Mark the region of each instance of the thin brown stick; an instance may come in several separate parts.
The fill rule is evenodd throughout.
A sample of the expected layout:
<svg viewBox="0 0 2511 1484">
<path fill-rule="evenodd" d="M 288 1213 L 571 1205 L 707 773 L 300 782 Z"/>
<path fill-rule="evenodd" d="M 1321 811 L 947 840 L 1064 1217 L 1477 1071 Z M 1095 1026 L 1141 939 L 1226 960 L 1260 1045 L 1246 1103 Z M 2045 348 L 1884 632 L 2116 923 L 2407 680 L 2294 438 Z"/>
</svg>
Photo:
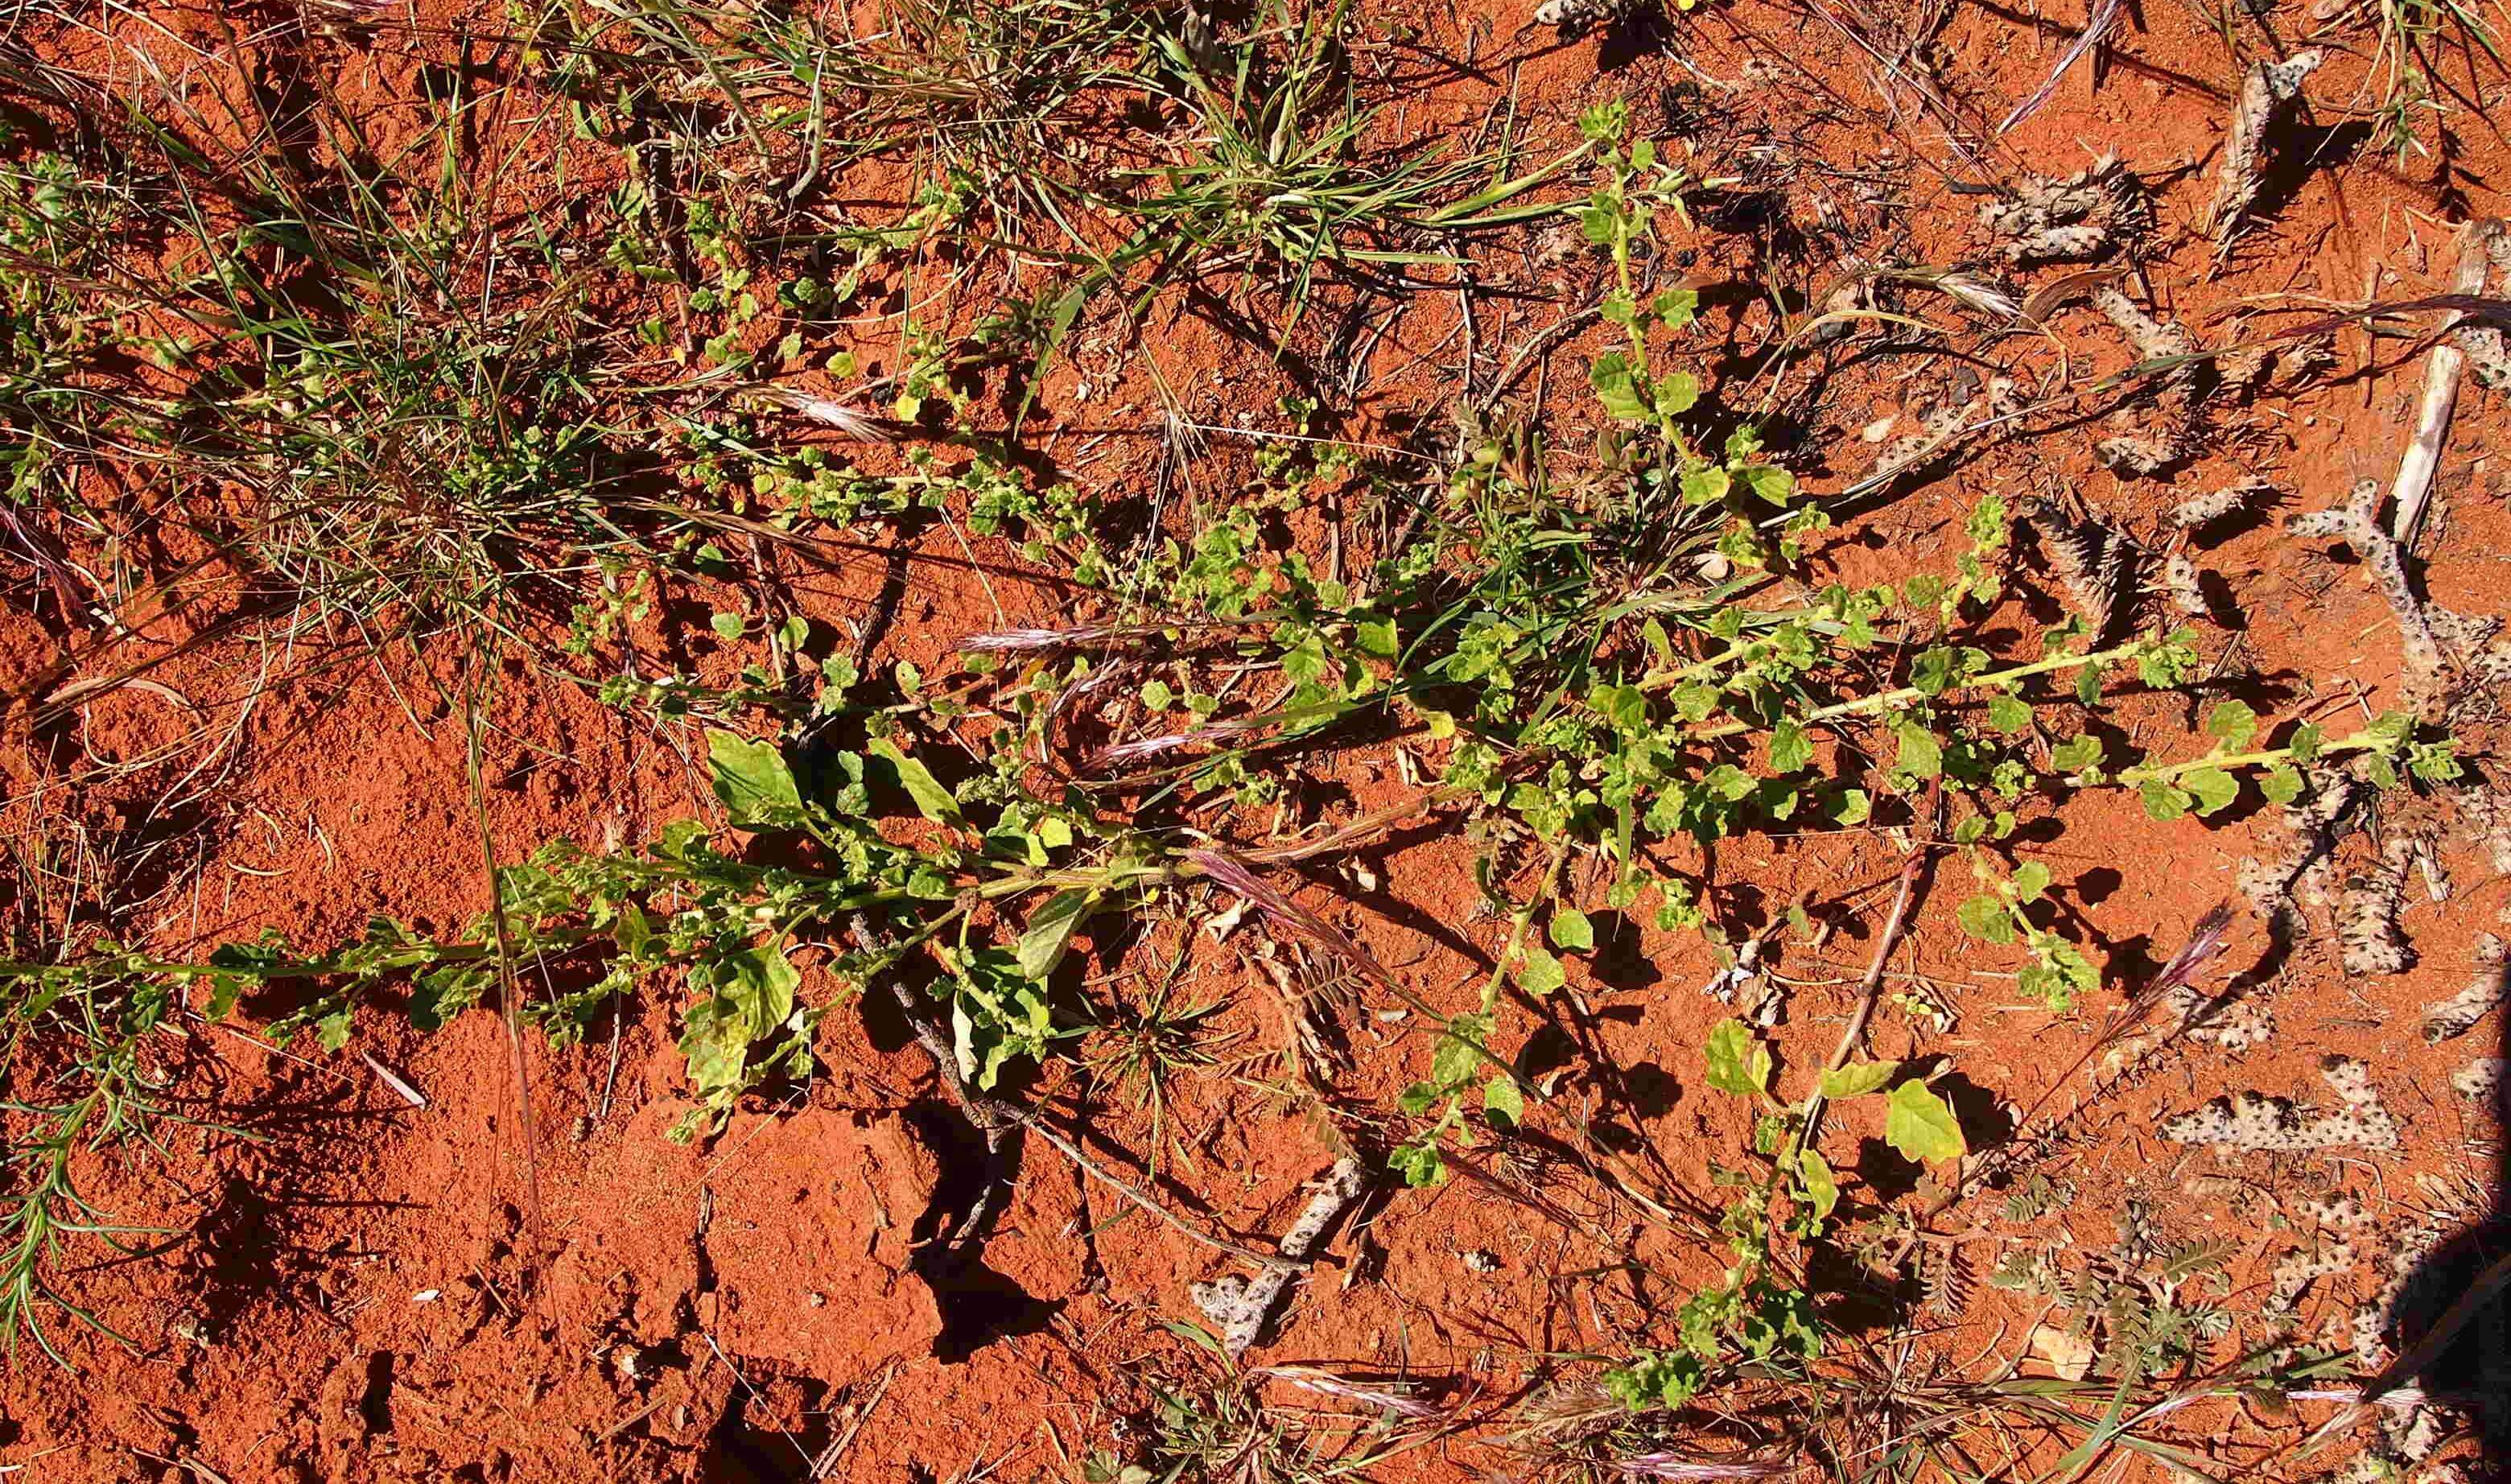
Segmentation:
<svg viewBox="0 0 2511 1484">
<path fill-rule="evenodd" d="M 831 1476 L 860 1430 L 879 1405 L 898 1368 L 899 1362 L 893 1359 L 884 1369 L 869 1399 L 856 1415 L 845 1429 L 812 1464 L 807 1475 L 810 1479 L 823 1479 Z"/>
<path fill-rule="evenodd" d="M 537 1163 L 536 1125 L 522 1024 L 522 988 L 513 970 L 510 932 L 499 883 L 493 838 L 487 814 L 483 762 L 484 688 L 492 672 L 486 652 L 474 656 L 475 672 L 466 709 L 466 768 L 483 867 L 487 874 L 490 897 L 489 916 L 500 981 L 500 998 L 518 1112 L 517 1130 L 522 1143 L 525 1184 L 525 1292 L 532 1293 L 546 1230 Z"/>
<path fill-rule="evenodd" d="M 1474 791 L 1451 787 L 1433 790 L 1368 815 L 1318 839 L 1244 852 L 1242 858 L 1252 863 L 1278 864 L 1304 860 L 1340 851 L 1404 820 L 1468 797 Z"/>
<path fill-rule="evenodd" d="M 1040 1135 L 1087 1175 L 1110 1187 L 1131 1203 L 1197 1242 L 1268 1270 L 1303 1270 L 1306 1265 L 1275 1255 L 1265 1254 L 1244 1244 L 1197 1230 L 1139 1188 L 1101 1167 L 1081 1152 L 1079 1148 L 1024 1109 L 1011 1109 L 1010 1115 L 1025 1129 Z"/>
<path fill-rule="evenodd" d="M 1901 865 L 1892 905 L 1861 987 L 1861 995 L 1838 1042 L 1822 1070 L 1826 1075 L 1844 1067 L 1858 1044 L 1879 996 L 1890 957 L 1906 925 L 1918 876 L 1932 842 L 1923 837 L 1912 841 Z M 1820 1117 L 1827 1103 L 1819 1077 L 1808 1102 L 1798 1148 L 1812 1148 L 1817 1133 Z M 1940 776 L 1930 791 L 1925 816 L 1932 821 L 1941 799 L 1942 781 Z"/>
</svg>

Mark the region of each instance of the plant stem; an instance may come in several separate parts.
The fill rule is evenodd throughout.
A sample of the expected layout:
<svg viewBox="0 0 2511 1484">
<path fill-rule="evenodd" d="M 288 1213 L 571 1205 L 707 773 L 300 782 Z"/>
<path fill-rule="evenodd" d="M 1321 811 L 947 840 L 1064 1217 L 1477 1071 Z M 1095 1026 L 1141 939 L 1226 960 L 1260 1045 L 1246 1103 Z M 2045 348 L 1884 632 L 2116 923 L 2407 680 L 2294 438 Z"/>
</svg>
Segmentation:
<svg viewBox="0 0 2511 1484">
<path fill-rule="evenodd" d="M 2243 754 L 2212 755 L 2176 763 L 2132 766 L 2118 772 L 2116 781 L 2125 787 L 2169 778 L 2210 767 L 2228 768 L 2284 762 L 2295 758 L 2297 750 L 2289 746 Z M 2385 746 L 2390 739 L 2365 731 L 2320 743 L 2314 756 L 2370 750 Z"/>
<path fill-rule="evenodd" d="M 2084 654 L 2063 654 L 1969 678 L 1947 685 L 1939 694 L 2005 685 L 2030 677 L 2106 663 L 2131 656 L 2143 647 L 2141 641 Z M 1914 685 L 1907 685 L 1816 709 L 1800 719 L 1800 723 L 1808 725 L 1848 716 L 1865 714 L 1928 698 L 1928 691 Z M 1692 731 L 1692 738 L 1707 740 L 1764 729 L 1757 722 L 1737 721 Z"/>
</svg>

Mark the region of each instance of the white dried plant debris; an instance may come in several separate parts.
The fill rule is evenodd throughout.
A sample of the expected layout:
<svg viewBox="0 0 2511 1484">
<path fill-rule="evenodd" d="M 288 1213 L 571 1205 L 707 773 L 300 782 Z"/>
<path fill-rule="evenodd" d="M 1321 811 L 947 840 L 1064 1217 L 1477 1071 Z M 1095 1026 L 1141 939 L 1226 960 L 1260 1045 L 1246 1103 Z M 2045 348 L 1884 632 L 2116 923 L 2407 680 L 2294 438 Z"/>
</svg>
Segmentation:
<svg viewBox="0 0 2511 1484">
<path fill-rule="evenodd" d="M 2142 476 L 2157 475 L 2186 458 L 2196 440 L 2200 362 L 2195 359 L 2196 342 L 2181 326 L 2149 315 L 2114 286 L 2105 286 L 2093 292 L 2093 302 L 2122 332 L 2142 362 L 2174 361 L 2158 377 L 2153 396 L 2158 410 L 2152 424 L 2124 431 L 2097 443 L 2095 452 L 2107 467 Z"/>
<path fill-rule="evenodd" d="M 2511 684 L 2511 643 L 2500 639 L 2505 624 L 2500 616 L 2464 614 L 2436 605 L 2426 605 L 2425 613 L 2438 643 L 2471 683 L 2492 688 Z"/>
<path fill-rule="evenodd" d="M 2284 853 L 2270 862 L 2245 859 L 2236 877 L 2237 887 L 2268 925 L 2277 941 L 2292 942 L 2308 927 L 2301 910 L 2304 903 L 2315 907 L 2325 900 L 2324 883 L 2342 821 L 2367 785 L 2348 767 L 2319 762 L 2304 772 L 2309 791 L 2282 811 L 2289 838 Z"/>
<path fill-rule="evenodd" d="M 2391 1343 L 2399 1331 L 2399 1304 L 2414 1274 L 2448 1236 L 2454 1223 L 2433 1217 L 2417 1223 L 2402 1234 L 2387 1261 L 2380 1289 L 2352 1311 L 2348 1327 L 2351 1353 L 2358 1373 L 2370 1377 L 2382 1371 L 2392 1356 Z M 2435 1450 L 2448 1432 L 2439 1410 L 2418 1399 L 2402 1408 L 2381 1408 L 2379 1440 L 2334 1477 L 2373 1484 L 2401 1478 Z"/>
<path fill-rule="evenodd" d="M 1918 429 L 1896 439 L 1884 448 L 1873 469 L 1860 484 L 1877 484 L 1923 465 L 1951 451 L 1974 435 L 1979 426 L 2017 410 L 2012 378 L 1991 375 L 1967 398 L 1952 397 L 1920 417 Z"/>
<path fill-rule="evenodd" d="M 2092 259 L 2150 229 L 2151 207 L 2141 180 L 2114 158 L 2105 158 L 2085 170 L 2064 178 L 2026 175 L 2010 196 L 1981 207 L 1978 218 L 2011 263 Z"/>
<path fill-rule="evenodd" d="M 2488 1105 L 2497 1102 L 2504 1082 L 2505 1059 L 2498 1056 L 2481 1056 L 2472 1059 L 2452 1074 L 2451 1085 L 2457 1095 L 2470 1101 Z"/>
<path fill-rule="evenodd" d="M 2049 570 L 2059 579 L 2073 609 L 2096 637 L 2108 635 L 2118 618 L 2132 610 L 2139 587 L 2142 548 L 2123 530 L 2096 518 L 2075 519 L 2054 506 L 2042 504 L 2028 512 L 2048 561 Z"/>
<path fill-rule="evenodd" d="M 2282 488 L 2271 481 L 2259 477 L 2250 477 L 2204 495 L 2197 496 L 2177 505 L 2165 516 L 2166 524 L 2174 527 L 2193 531 L 2260 509 L 2284 496 Z"/>
<path fill-rule="evenodd" d="M 898 427 L 876 414 L 868 413 L 833 399 L 792 386 L 758 383 L 743 389 L 756 398 L 835 430 L 843 436 L 863 442 L 895 444 L 899 437 Z"/>
<path fill-rule="evenodd" d="M 2163 1121 L 2160 1132 L 2169 1141 L 2233 1150 L 2291 1152 L 2341 1147 L 2395 1149 L 2397 1129 L 2370 1079 L 2369 1069 L 2359 1060 L 2332 1055 L 2323 1065 L 2323 1075 L 2339 1097 L 2340 1108 L 2323 1112 L 2252 1090 L 2217 1098 L 2200 1109 Z"/>
<path fill-rule="evenodd" d="M 2183 461 L 2188 454 L 2189 443 L 2184 437 L 2142 431 L 2123 431 L 2101 440 L 2095 446 L 2096 456 L 2107 467 L 2115 471 L 2143 477 L 2158 476 Z"/>
<path fill-rule="evenodd" d="M 2261 1307 L 2261 1316 L 2273 1330 L 2288 1331 L 2297 1319 L 2300 1300 L 2314 1281 L 2345 1273 L 2353 1268 L 2358 1254 L 2352 1241 L 2335 1236 L 2286 1254 L 2273 1269 L 2269 1292 Z"/>
<path fill-rule="evenodd" d="M 2207 214 L 2208 229 L 2221 256 L 2245 218 L 2262 184 L 2268 136 L 2299 93 L 2304 79 L 2319 65 L 2323 55 L 2315 49 L 2301 51 L 2281 61 L 2260 61 L 2252 67 L 2232 109 L 2218 173 L 2216 192 Z"/>
<path fill-rule="evenodd" d="M 2383 1280 L 2377 1291 L 2354 1311 L 2351 1322 L 2352 1349 L 2358 1367 L 2365 1376 L 2380 1372 L 2388 1358 L 2388 1339 L 2398 1323 L 2397 1308 L 2416 1270 L 2445 1240 L 2452 1224 L 2438 1218 L 2418 1222 L 2404 1232 L 2387 1259 Z"/>
<path fill-rule="evenodd" d="M 2422 1035 L 2427 1043 L 2435 1044 L 2462 1035 L 2503 1001 L 2511 985 L 2511 962 L 2502 940 L 2492 933 L 2478 935 L 2475 972 L 2469 983 L 2454 996 L 2426 1005 L 2422 1015 Z"/>
<path fill-rule="evenodd" d="M 2428 899 L 2436 904 L 2449 901 L 2453 890 L 2453 880 L 2431 839 L 2418 837 L 2414 842 L 2415 866 L 2424 882 Z"/>
<path fill-rule="evenodd" d="M 2496 323 L 2470 318 L 2460 320 L 2452 332 L 2453 341 L 2467 358 L 2468 367 L 2480 384 L 2496 391 L 2511 389 L 2511 346 L 2506 346 L 2504 330 Z M 2495 277 L 2511 282 L 2511 225 L 2496 217 L 2477 223 L 2475 230 L 2488 262 L 2487 288 L 2491 288 Z"/>
<path fill-rule="evenodd" d="M 2173 607 L 2185 616 L 2211 621 L 2215 618 L 2214 608 L 2203 588 L 2199 568 L 2184 553 L 2175 551 L 2166 558 L 2161 569 L 2161 586 Z"/>
<path fill-rule="evenodd" d="M 1638 14 L 1643 7 L 1644 0 L 1544 0 L 1534 11 L 1534 23 L 1556 27 L 1565 36 L 1578 37 L 1595 28 Z"/>
<path fill-rule="evenodd" d="M 2287 362 L 2278 356 L 2278 347 L 2266 345 L 2221 351 L 2214 360 L 2220 392 L 2236 399 L 2252 399 L 2268 384 L 2272 372 Z M 2240 332 L 2236 324 L 2229 336 L 2237 345 Z"/>
<path fill-rule="evenodd" d="M 2383 844 L 2379 863 L 2375 869 L 2349 877 L 2339 903 L 2337 925 L 2344 968 L 2348 974 L 2386 976 L 2405 973 L 2417 959 L 2397 921 L 2403 910 L 2408 877 L 2414 866 L 2416 846 L 2411 837 L 2393 834 Z"/>
<path fill-rule="evenodd" d="M 2396 618 L 2404 657 L 2400 698 L 2408 711 L 2422 722 L 2438 722 L 2453 694 L 2451 664 L 2436 636 L 2424 606 L 2411 587 L 2400 548 L 2376 519 L 2384 495 L 2377 480 L 2361 480 L 2354 486 L 2345 504 L 2290 519 L 2286 529 L 2296 537 L 2335 539 L 2348 546 L 2361 558 L 2370 579 Z"/>
<path fill-rule="evenodd" d="M 2380 1408 L 2377 1417 L 2379 1439 L 2328 1478 L 2335 1484 L 2391 1484 L 2408 1477 L 2430 1457 L 2453 1430 L 2436 1408 L 2419 1400 L 2403 1409 Z M 2426 1476 L 2426 1484 L 2445 1484 L 2439 1477 Z"/>
<path fill-rule="evenodd" d="M 2275 1035 L 2275 1020 L 2262 996 L 2246 986 L 2238 986 L 2211 997 L 2193 986 L 2183 984 L 2174 988 L 2165 997 L 2162 1006 L 2178 1033 L 2196 1042 L 2216 1045 L 2236 1054 L 2264 1043 Z"/>
<path fill-rule="evenodd" d="M 2480 783 L 2466 783 L 2445 788 L 2441 794 L 2456 816 L 2457 834 L 2484 846 L 2492 869 L 2498 875 L 2511 875 L 2511 806 L 2506 806 L 2501 795 Z"/>
<path fill-rule="evenodd" d="M 1296 1271 L 1293 1267 L 1271 1267 L 1251 1280 L 1237 1272 L 1189 1284 L 1189 1294 L 1202 1313 L 1219 1327 L 1223 1344 L 1233 1357 L 1252 1346 Z M 1359 1195 L 1365 1184 L 1363 1165 L 1357 1159 L 1344 1158 L 1330 1169 L 1302 1212 L 1279 1239 L 1280 1256 L 1293 1265 L 1307 1260 L 1334 1221 Z"/>
<path fill-rule="evenodd" d="M 2346 1192 L 2332 1192 L 2327 1194 L 2307 1197 L 2299 1204 L 2302 1214 L 2319 1226 L 2343 1231 L 2361 1231 L 2370 1226 L 2371 1218 L 2358 1197 Z"/>
<path fill-rule="evenodd" d="M 2197 348 L 2194 341 L 2183 328 L 2146 313 L 2114 285 L 2105 285 L 2093 291 L 2093 302 L 2120 331 L 2142 361 L 2192 356 Z M 2195 363 L 2191 362 L 2173 368 L 2163 375 L 2166 382 L 2194 380 Z"/>
</svg>

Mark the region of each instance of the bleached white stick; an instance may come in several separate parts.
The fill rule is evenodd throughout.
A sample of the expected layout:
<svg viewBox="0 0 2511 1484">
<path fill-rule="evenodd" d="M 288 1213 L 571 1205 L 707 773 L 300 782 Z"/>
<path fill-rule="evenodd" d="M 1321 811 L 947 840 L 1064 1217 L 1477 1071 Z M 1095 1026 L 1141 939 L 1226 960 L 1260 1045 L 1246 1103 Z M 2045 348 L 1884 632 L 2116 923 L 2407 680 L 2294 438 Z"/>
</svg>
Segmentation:
<svg viewBox="0 0 2511 1484">
<path fill-rule="evenodd" d="M 2468 359 L 2449 333 L 2464 316 L 2452 310 L 2445 321 L 2443 336 L 2428 355 L 2426 379 L 2414 433 L 2402 458 L 2391 491 L 2394 510 L 2392 535 L 2398 542 L 2407 542 L 2426 504 Z M 2490 232 L 2501 230 L 2499 223 L 2482 220 L 2463 229 L 2451 291 L 2458 294 L 2477 294 L 2484 290 L 2489 264 L 2486 239 Z"/>
</svg>

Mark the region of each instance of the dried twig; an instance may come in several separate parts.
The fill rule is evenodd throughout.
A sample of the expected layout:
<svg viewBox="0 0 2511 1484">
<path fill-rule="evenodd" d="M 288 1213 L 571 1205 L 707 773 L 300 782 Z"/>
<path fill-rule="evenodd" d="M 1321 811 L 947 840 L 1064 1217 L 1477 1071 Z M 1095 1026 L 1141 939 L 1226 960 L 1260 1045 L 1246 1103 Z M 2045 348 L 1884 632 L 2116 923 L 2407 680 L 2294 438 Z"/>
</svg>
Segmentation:
<svg viewBox="0 0 2511 1484">
<path fill-rule="evenodd" d="M 2444 442 L 2452 420 L 2468 359 L 2465 350 L 2450 335 L 2464 316 L 2453 310 L 2445 316 L 2442 337 L 2429 353 L 2425 384 L 2414 436 L 2402 457 L 2390 494 L 2395 506 L 2391 535 L 2401 543 L 2410 541 L 2428 498 Z M 2490 266 L 2489 238 L 2504 229 L 2498 219 L 2472 223 L 2462 231 L 2451 291 L 2455 294 L 2474 295 L 2483 292 Z"/>
<path fill-rule="evenodd" d="M 1335 1220 L 1359 1195 L 1365 1186 L 1363 1166 L 1357 1158 L 1345 1157 L 1333 1166 L 1299 1216 L 1280 1239 L 1281 1258 L 1265 1261 L 1262 1271 L 1252 1280 L 1235 1273 L 1189 1285 L 1189 1293 L 1205 1315 L 1222 1327 L 1222 1343 L 1232 1357 L 1243 1352 L 1256 1338 L 1304 1260 L 1318 1247 Z"/>
<path fill-rule="evenodd" d="M 2011 111 L 1995 128 L 1994 133 L 2001 136 L 2041 108 L 2055 94 L 2064 78 L 2073 65 L 2106 38 L 2121 11 L 2121 0 L 2097 0 L 2084 30 L 2060 59 L 2044 82 Z"/>
</svg>

